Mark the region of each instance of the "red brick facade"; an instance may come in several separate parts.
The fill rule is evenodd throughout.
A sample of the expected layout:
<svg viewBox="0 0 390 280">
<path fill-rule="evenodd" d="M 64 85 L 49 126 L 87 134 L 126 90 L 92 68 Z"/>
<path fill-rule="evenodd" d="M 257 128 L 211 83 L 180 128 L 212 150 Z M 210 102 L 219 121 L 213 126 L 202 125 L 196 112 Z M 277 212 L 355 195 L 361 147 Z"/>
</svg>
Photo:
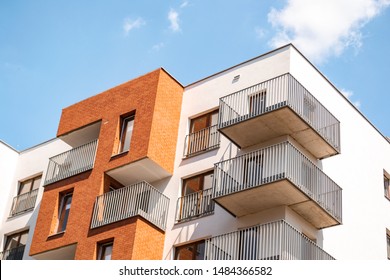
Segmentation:
<svg viewBox="0 0 390 280">
<path fill-rule="evenodd" d="M 175 154 L 182 97 L 183 87 L 166 72 L 162 68 L 154 71 L 63 109 L 57 135 L 61 137 L 95 122 L 101 122 L 98 144 L 94 168 L 91 170 L 46 186 L 42 199 L 30 252 L 31 256 L 65 246 L 77 243 L 75 259 L 95 259 L 97 254 L 97 243 L 106 240 L 114 240 L 112 259 L 161 259 L 164 241 L 164 232 L 142 218 L 135 217 L 90 230 L 92 213 L 96 197 L 107 191 L 107 182 L 114 180 L 105 175 L 107 171 L 143 159 L 148 158 L 169 173 L 173 172 Z M 120 117 L 131 112 L 135 113 L 134 126 L 129 152 L 115 156 L 119 142 L 120 126 Z M 66 232 L 55 235 L 60 194 L 70 190 L 74 192 Z"/>
</svg>

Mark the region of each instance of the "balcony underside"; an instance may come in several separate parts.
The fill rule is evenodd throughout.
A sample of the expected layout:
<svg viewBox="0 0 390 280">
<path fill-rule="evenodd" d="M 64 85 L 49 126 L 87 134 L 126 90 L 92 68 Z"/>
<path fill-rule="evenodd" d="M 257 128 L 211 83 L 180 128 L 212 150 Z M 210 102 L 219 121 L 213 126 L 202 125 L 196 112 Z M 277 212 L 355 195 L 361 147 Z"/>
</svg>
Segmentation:
<svg viewBox="0 0 390 280">
<path fill-rule="evenodd" d="M 324 228 L 340 224 L 337 220 L 319 205 L 301 191 L 287 179 L 283 179 L 275 182 L 251 188 L 219 197 L 214 198 L 217 203 L 232 214 L 237 217 L 248 215 L 279 206 L 286 205 L 296 212 L 302 217 L 318 229 Z"/>
<path fill-rule="evenodd" d="M 73 244 L 47 251 L 37 254 L 33 255 L 32 257 L 37 260 L 74 260 L 77 244 Z"/>
<path fill-rule="evenodd" d="M 286 106 L 279 109 L 242 121 L 237 120 L 237 122 L 229 126 L 221 128 L 220 132 L 241 148 L 243 148 L 257 144 L 284 135 L 289 135 L 292 137 L 301 145 L 317 158 L 321 159 L 327 157 L 337 154 L 337 150 L 323 138 L 306 122 L 289 107 Z"/>
<path fill-rule="evenodd" d="M 130 185 L 144 180 L 150 182 L 152 182 L 163 179 L 167 177 L 172 175 L 166 170 L 158 164 L 149 158 L 145 158 L 122 166 L 105 172 L 110 176 L 124 185 Z"/>
</svg>

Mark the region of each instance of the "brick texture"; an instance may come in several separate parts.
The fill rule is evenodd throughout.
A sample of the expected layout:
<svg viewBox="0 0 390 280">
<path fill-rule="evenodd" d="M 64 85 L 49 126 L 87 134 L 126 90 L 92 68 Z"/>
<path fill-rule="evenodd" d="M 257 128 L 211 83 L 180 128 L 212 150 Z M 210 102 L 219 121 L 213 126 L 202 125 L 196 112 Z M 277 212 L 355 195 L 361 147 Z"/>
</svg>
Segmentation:
<svg viewBox="0 0 390 280">
<path fill-rule="evenodd" d="M 112 259 L 161 259 L 164 241 L 164 232 L 138 216 L 91 230 L 90 226 L 95 199 L 99 195 L 108 190 L 108 184 L 115 181 L 105 175 L 106 171 L 131 163 L 143 158 L 149 158 L 171 174 L 173 169 L 183 89 L 181 85 L 162 69 L 158 69 L 154 71 L 63 109 L 57 135 L 62 136 L 97 121 L 101 122 L 97 152 L 93 170 L 56 182 L 45 187 L 39 211 L 30 251 L 30 255 L 34 255 L 58 248 L 77 243 L 77 247 L 75 255 L 75 259 L 95 259 L 97 254 L 97 243 L 105 240 L 114 239 Z M 113 158 L 118 145 L 120 126 L 120 116 L 135 111 L 134 128 L 129 152 Z M 73 197 L 66 231 L 59 235 L 53 235 L 56 230 L 56 222 L 60 193 L 73 189 Z"/>
</svg>

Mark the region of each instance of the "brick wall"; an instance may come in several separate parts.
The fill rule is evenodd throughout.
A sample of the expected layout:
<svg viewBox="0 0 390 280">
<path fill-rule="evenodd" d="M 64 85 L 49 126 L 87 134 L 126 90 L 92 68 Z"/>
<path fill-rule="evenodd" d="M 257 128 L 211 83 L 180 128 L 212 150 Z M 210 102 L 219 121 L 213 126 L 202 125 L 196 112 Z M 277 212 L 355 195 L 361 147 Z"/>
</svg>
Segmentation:
<svg viewBox="0 0 390 280">
<path fill-rule="evenodd" d="M 57 135 L 61 136 L 72 132 L 77 133 L 77 129 L 97 121 L 101 121 L 98 146 L 93 170 L 59 181 L 45 187 L 30 251 L 30 256 L 71 244 L 77 243 L 75 259 L 94 259 L 96 255 L 96 243 L 113 237 L 114 241 L 113 259 L 161 259 L 164 239 L 164 233 L 147 222 L 136 217 L 102 227 L 90 231 L 90 224 L 95 200 L 97 196 L 108 190 L 107 183 L 110 181 L 104 173 L 108 170 L 122 166 L 146 157 L 151 159 L 167 171 L 171 173 L 173 169 L 183 88 L 173 78 L 162 69 L 154 71 L 63 109 Z M 119 140 L 120 122 L 120 116 L 135 111 L 134 126 L 130 151 L 119 156 L 113 157 Z M 65 233 L 58 235 L 50 236 L 55 230 L 60 193 L 73 188 L 73 196 L 68 223 Z"/>
</svg>

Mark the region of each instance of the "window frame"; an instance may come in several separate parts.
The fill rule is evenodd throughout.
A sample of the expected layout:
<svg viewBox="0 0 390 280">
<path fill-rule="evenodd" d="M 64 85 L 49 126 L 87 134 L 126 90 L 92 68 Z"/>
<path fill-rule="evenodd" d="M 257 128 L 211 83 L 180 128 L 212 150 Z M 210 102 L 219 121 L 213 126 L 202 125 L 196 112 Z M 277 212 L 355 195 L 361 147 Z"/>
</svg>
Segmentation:
<svg viewBox="0 0 390 280">
<path fill-rule="evenodd" d="M 120 125 L 120 129 L 119 142 L 117 154 L 125 153 L 129 151 L 130 149 L 132 137 L 134 129 L 135 119 L 135 115 L 133 112 L 132 114 L 124 116 L 121 117 Z M 132 123 L 132 127 L 130 136 L 128 138 L 128 126 L 130 122 Z M 125 151 L 124 147 L 125 148 L 127 149 Z"/>
<path fill-rule="evenodd" d="M 204 239 L 201 240 L 200 240 L 175 247 L 174 254 L 174 260 L 187 260 L 189 259 L 178 259 L 179 253 L 180 255 L 180 250 L 183 249 L 191 247 L 193 249 L 188 251 L 192 251 L 192 257 L 190 260 L 203 260 L 205 259 L 205 255 L 206 243 Z M 203 258 L 197 258 L 198 248 L 199 245 L 203 245 L 203 250 L 201 250 L 200 253 L 203 251 Z"/>
<path fill-rule="evenodd" d="M 97 258 L 97 260 L 112 260 L 112 256 L 114 243 L 114 240 L 109 240 L 104 242 L 98 243 Z M 110 257 L 109 259 L 104 258 L 107 251 L 107 248 L 111 248 L 111 252 Z"/>
<path fill-rule="evenodd" d="M 69 219 L 71 206 L 73 198 L 73 191 L 69 192 L 66 192 L 61 195 L 60 203 L 58 211 L 58 214 L 57 233 L 65 232 L 68 222 Z M 68 204 L 70 206 L 67 208 Z"/>
<path fill-rule="evenodd" d="M 390 176 L 385 170 L 383 173 L 383 181 L 384 189 L 384 193 L 385 199 L 386 197 L 389 201 L 390 199 Z"/>
<path fill-rule="evenodd" d="M 41 184 L 42 176 L 42 174 L 35 176 L 29 179 L 23 180 L 24 181 L 19 181 L 19 184 L 17 194 L 18 196 L 22 194 L 28 193 L 34 190 L 39 188 Z M 24 186 L 31 181 L 31 184 L 28 191 L 26 192 L 21 193 L 21 190 L 22 192 Z M 39 178 L 39 184 L 36 184 L 36 182 Z"/>
</svg>

